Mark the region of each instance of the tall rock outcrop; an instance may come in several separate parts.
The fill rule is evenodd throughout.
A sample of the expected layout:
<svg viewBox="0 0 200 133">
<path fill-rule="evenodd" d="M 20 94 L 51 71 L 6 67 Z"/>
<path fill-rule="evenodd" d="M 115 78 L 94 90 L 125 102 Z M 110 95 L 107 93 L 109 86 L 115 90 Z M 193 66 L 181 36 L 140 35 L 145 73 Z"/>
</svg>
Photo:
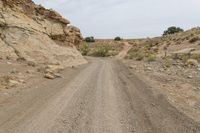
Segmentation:
<svg viewBox="0 0 200 133">
<path fill-rule="evenodd" d="M 37 64 L 42 64 L 61 65 L 64 67 L 86 63 L 86 60 L 82 56 L 77 50 L 76 47 L 81 43 L 82 37 L 79 29 L 73 26 L 69 26 L 70 22 L 53 10 L 46 9 L 40 5 L 36 5 L 30 0 L 0 0 L 0 58 L 4 59 L 19 60 L 31 61 Z"/>
</svg>

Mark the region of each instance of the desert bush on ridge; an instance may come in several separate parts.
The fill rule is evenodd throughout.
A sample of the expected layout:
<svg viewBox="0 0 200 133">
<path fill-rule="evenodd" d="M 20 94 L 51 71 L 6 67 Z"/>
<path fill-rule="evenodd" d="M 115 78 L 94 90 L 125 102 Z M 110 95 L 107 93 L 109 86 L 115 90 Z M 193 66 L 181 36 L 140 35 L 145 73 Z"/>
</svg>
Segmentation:
<svg viewBox="0 0 200 133">
<path fill-rule="evenodd" d="M 95 40 L 93 36 L 89 37 L 86 37 L 85 40 L 87 42 L 95 42 Z"/>
<path fill-rule="evenodd" d="M 123 39 L 120 37 L 115 37 L 114 40 L 117 41 L 121 41 Z"/>
<path fill-rule="evenodd" d="M 164 36 L 177 33 L 179 32 L 183 32 L 184 30 L 179 27 L 171 26 L 173 27 L 170 27 L 166 30 L 164 31 L 163 36 Z"/>
</svg>

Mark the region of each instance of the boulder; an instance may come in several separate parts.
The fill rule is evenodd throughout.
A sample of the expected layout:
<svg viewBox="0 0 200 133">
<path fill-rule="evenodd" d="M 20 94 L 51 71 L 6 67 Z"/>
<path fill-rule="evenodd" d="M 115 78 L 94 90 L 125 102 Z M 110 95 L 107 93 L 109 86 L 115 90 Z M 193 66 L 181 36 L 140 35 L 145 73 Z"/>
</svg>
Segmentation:
<svg viewBox="0 0 200 133">
<path fill-rule="evenodd" d="M 193 59 L 188 59 L 186 63 L 188 66 L 198 66 L 198 64 L 199 64 L 197 60 Z"/>
<path fill-rule="evenodd" d="M 50 79 L 55 79 L 55 76 L 53 74 L 49 73 L 48 73 L 44 75 L 45 78 Z"/>
</svg>

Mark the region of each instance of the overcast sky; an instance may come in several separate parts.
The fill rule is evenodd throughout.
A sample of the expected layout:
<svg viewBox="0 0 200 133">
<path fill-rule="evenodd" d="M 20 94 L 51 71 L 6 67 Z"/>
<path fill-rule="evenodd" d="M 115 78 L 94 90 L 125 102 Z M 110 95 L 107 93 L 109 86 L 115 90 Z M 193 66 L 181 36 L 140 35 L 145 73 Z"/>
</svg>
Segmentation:
<svg viewBox="0 0 200 133">
<path fill-rule="evenodd" d="M 112 38 L 118 36 L 125 38 L 138 38 L 158 36 L 162 34 L 165 29 L 170 26 L 178 26 L 182 28 L 187 29 L 194 27 L 200 26 L 200 0 L 34 0 L 37 4 L 41 4 L 47 8 L 52 8 L 57 11 L 61 14 L 66 18 L 71 21 L 71 24 L 76 26 L 80 28 L 82 32 L 83 36 L 93 36 L 96 38 Z"/>
</svg>

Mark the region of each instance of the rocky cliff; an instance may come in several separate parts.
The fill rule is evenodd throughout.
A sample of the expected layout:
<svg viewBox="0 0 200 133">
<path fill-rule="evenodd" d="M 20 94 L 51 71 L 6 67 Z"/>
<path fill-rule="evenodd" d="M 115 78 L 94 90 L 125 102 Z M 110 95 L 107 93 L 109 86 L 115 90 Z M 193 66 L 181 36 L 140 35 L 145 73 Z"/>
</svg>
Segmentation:
<svg viewBox="0 0 200 133">
<path fill-rule="evenodd" d="M 21 60 L 35 63 L 36 64 L 40 64 L 61 65 L 64 67 L 82 64 L 87 62 L 77 50 L 76 47 L 81 43 L 82 37 L 79 29 L 73 26 L 69 26 L 70 22 L 64 18 L 52 9 L 46 9 L 40 5 L 36 5 L 35 3 L 30 0 L 0 0 L 0 59 Z"/>
</svg>

